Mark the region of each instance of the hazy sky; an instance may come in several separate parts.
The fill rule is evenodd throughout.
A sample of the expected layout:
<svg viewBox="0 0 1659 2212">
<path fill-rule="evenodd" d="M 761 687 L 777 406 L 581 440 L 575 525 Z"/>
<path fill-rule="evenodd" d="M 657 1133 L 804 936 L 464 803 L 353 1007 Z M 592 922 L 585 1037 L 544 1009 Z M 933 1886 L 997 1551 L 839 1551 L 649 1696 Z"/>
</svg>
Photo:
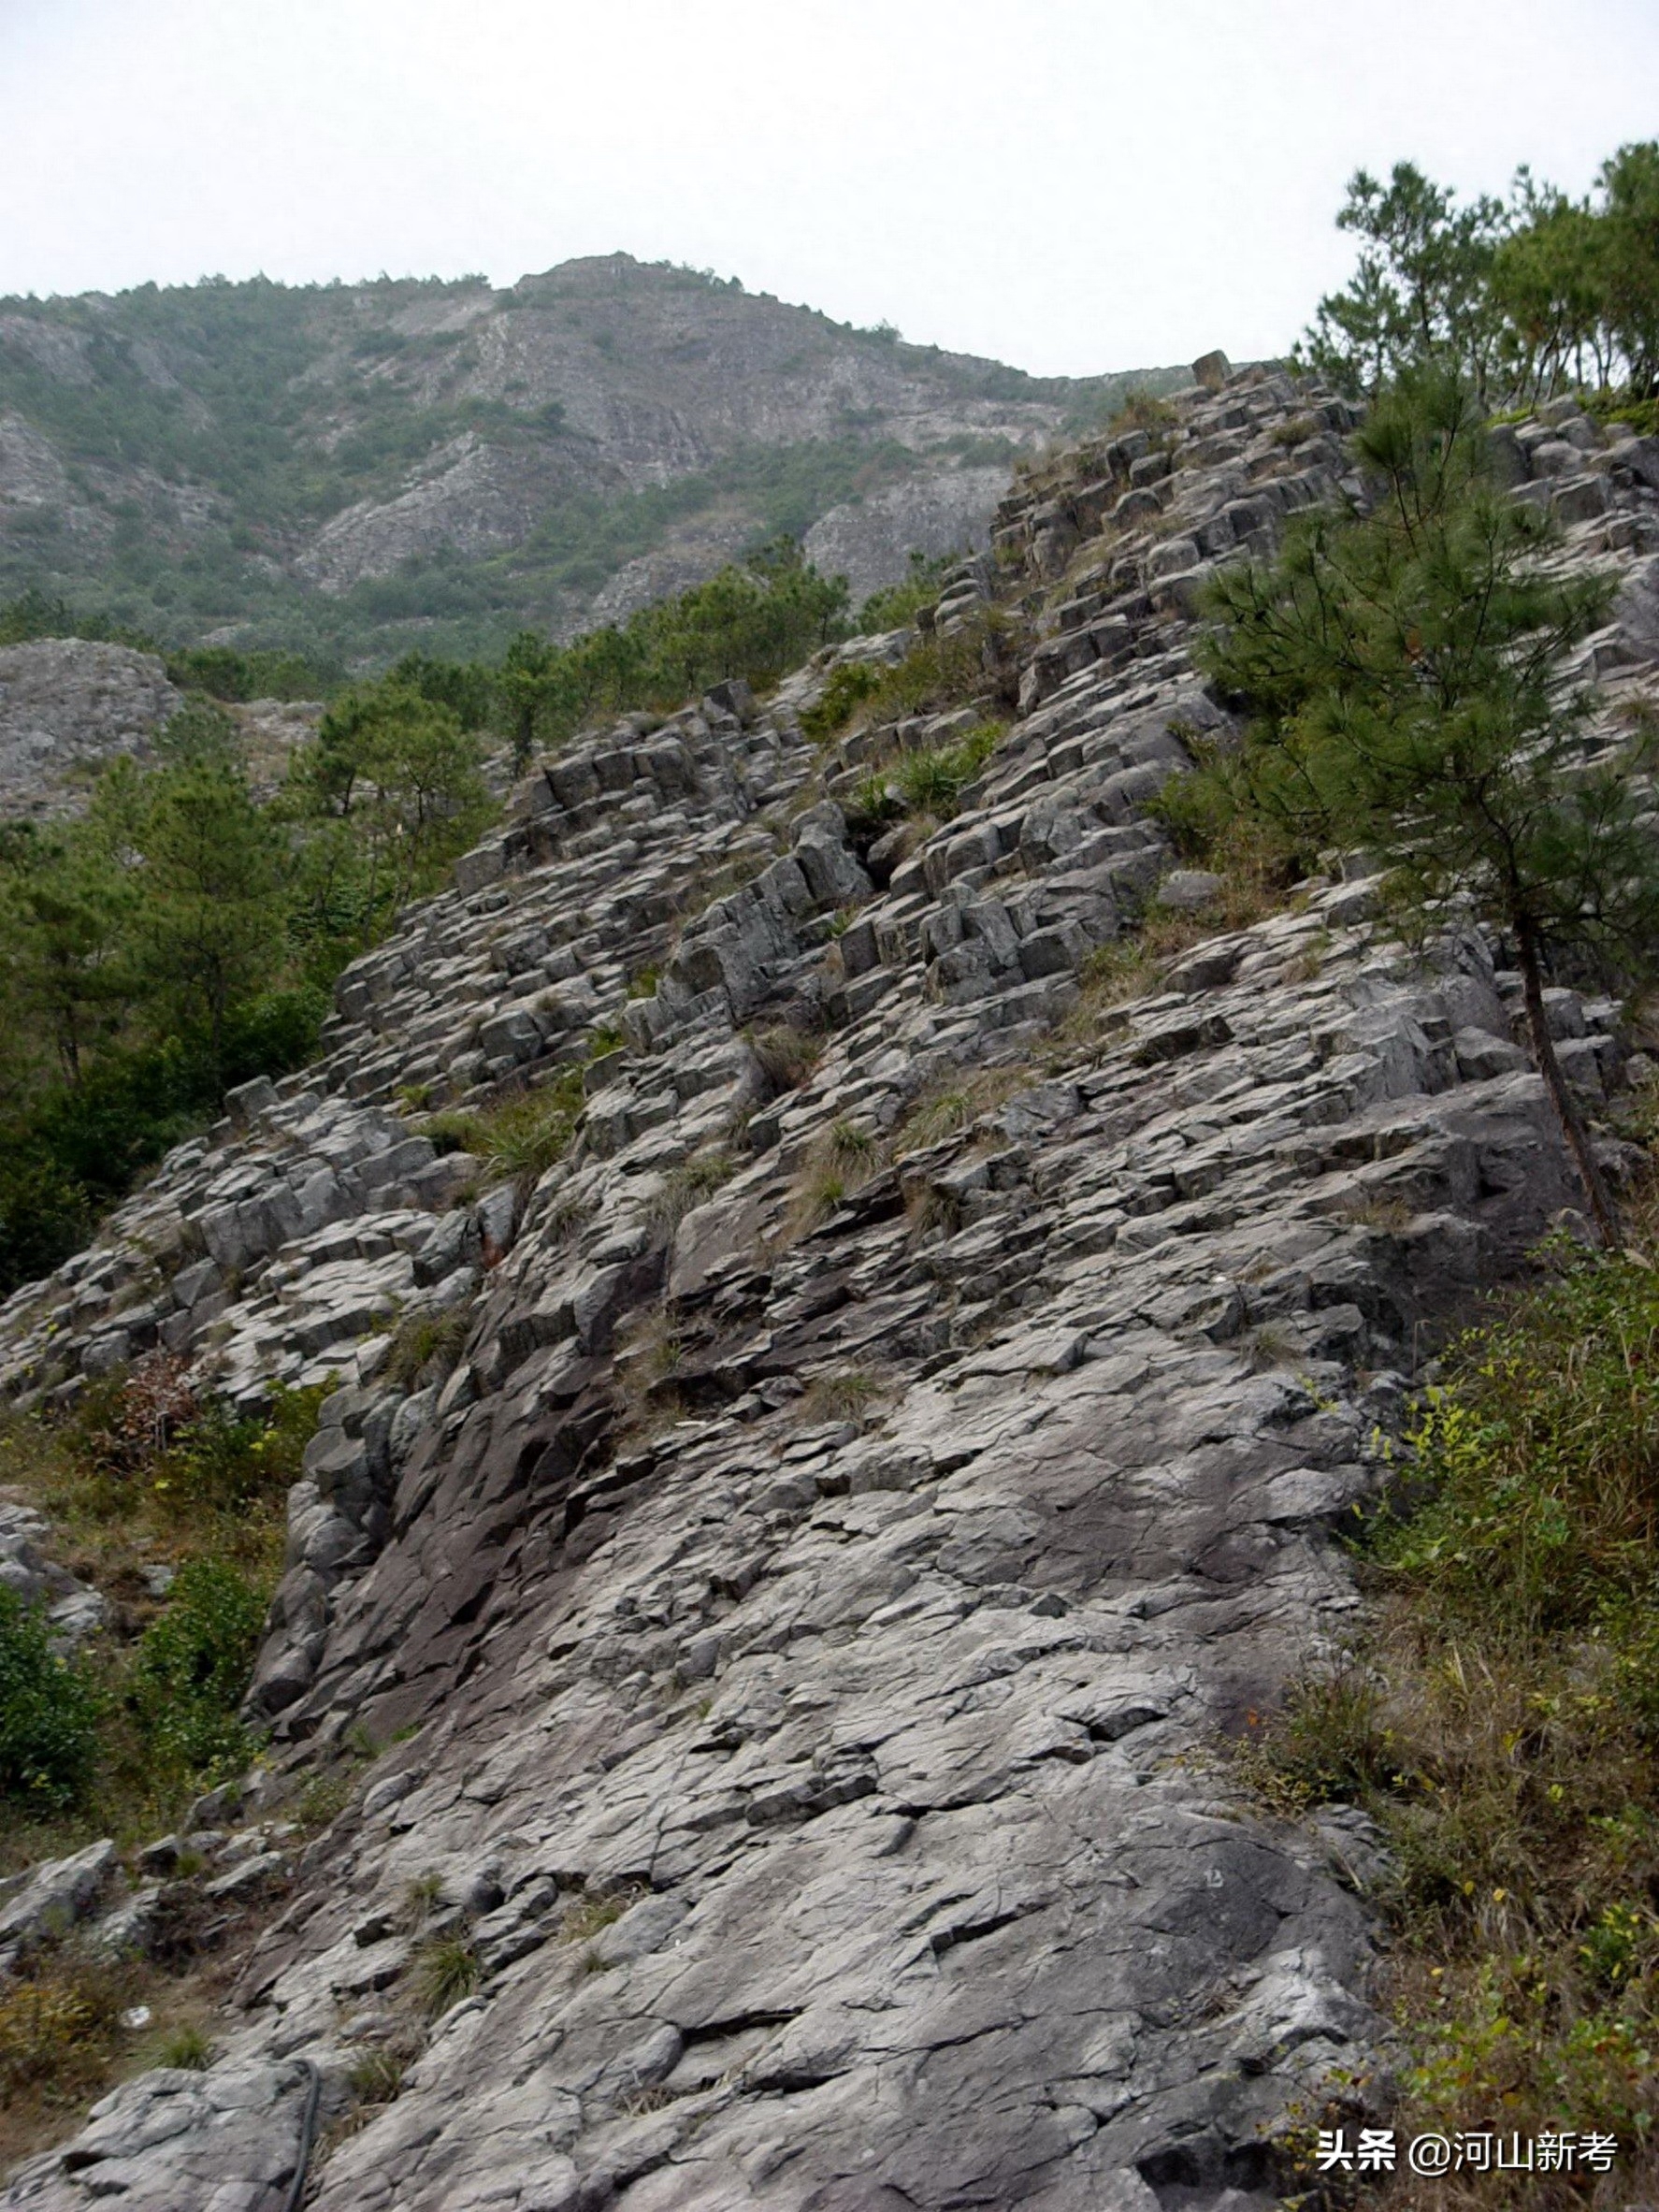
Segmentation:
<svg viewBox="0 0 1659 2212">
<path fill-rule="evenodd" d="M 1392 0 L 1364 9 L 1326 0 L 0 0 L 0 292 L 62 293 L 261 271 L 282 280 L 484 270 L 498 283 L 574 255 L 614 251 L 686 262 L 863 325 L 890 319 L 908 336 L 1056 373 L 1186 360 L 1215 343 L 1240 358 L 1284 350 L 1351 257 L 1331 223 L 1349 172 L 1409 156 L 1460 188 L 1501 190 L 1519 161 L 1579 192 L 1618 142 L 1659 133 L 1659 0 Z"/>
</svg>

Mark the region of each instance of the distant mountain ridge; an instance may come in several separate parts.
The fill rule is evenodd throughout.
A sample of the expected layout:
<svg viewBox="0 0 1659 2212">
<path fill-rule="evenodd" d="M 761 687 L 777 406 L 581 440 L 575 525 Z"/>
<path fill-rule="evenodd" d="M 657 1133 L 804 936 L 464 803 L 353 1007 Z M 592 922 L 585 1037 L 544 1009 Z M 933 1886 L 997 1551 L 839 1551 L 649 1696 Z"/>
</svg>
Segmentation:
<svg viewBox="0 0 1659 2212">
<path fill-rule="evenodd" d="M 1015 455 L 1099 421 L 1132 384 L 1160 389 L 1185 380 L 1176 369 L 1050 379 L 850 326 L 703 274 L 618 254 L 570 262 L 498 292 L 481 278 L 286 287 L 262 280 L 0 303 L 0 593 L 37 585 L 170 640 L 306 646 L 352 659 L 385 658 L 416 642 L 445 651 L 488 651 L 527 621 L 566 635 L 699 578 L 752 544 L 787 529 L 865 593 L 894 578 L 911 547 L 932 553 L 979 542 Z"/>
</svg>

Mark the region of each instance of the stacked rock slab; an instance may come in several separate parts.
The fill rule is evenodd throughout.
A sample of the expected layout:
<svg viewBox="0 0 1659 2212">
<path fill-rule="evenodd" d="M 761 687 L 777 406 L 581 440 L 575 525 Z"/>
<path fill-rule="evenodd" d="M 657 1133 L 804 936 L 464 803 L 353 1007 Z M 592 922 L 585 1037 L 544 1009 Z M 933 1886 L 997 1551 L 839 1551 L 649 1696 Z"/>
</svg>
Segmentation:
<svg viewBox="0 0 1659 2212">
<path fill-rule="evenodd" d="M 738 693 L 548 762 L 447 893 L 343 979 L 327 1061 L 169 1165 L 86 1258 L 0 1316 L 10 1387 L 48 1398 L 157 1333 L 247 1399 L 273 1376 L 340 1378 L 292 1504 L 290 1554 L 255 1694 L 295 1771 L 358 1728 L 390 1747 L 296 1870 L 292 1903 L 246 1964 L 214 2081 L 254 2080 L 297 2142 L 304 2060 L 339 2112 L 354 2059 L 406 2022 L 411 1884 L 477 1949 L 480 1987 L 440 2017 L 397 2096 L 313 2165 L 310 2202 L 344 2212 L 728 2208 L 1267 2206 L 1277 2133 L 1343 2071 L 1385 2074 L 1352 1823 L 1268 1824 L 1240 1799 L 1212 1746 L 1346 1631 L 1357 1599 L 1332 1530 L 1369 1494 L 1423 1348 L 1577 1196 L 1542 1091 L 1515 1038 L 1517 983 L 1473 930 L 1413 957 L 1378 932 L 1366 879 L 1310 883 L 1282 914 L 1198 942 L 1151 995 L 1102 1010 L 1078 978 L 1173 867 L 1146 801 L 1225 719 L 1190 666 L 1190 608 L 1204 571 L 1343 483 L 1342 402 L 1260 370 L 1183 397 L 1168 432 L 1102 442 L 1015 491 L 998 516 L 998 558 L 963 571 L 934 619 L 971 637 L 987 599 L 1042 601 L 1035 637 L 986 676 L 1021 707 L 955 817 L 907 854 L 852 840 L 842 802 L 881 755 L 865 735 L 821 759 L 799 732 L 828 660 L 757 709 Z M 1659 674 L 1659 511 L 1652 450 L 1565 413 L 1514 433 L 1520 491 L 1561 505 L 1570 557 L 1621 571 L 1619 616 L 1585 651 L 1610 697 L 1593 748 Z M 209 2120 L 147 2076 L 108 2099 L 87 2134 L 18 2178 L 7 2205 L 212 2202 L 197 2179 Z M 577 1143 L 527 1193 L 469 1188 L 392 1110 L 401 1090 L 462 1103 L 581 1062 L 587 1096 Z M 391 1309 L 423 1297 L 470 1315 L 464 1358 L 441 1387 L 402 1395 L 382 1379 Z M 1593 1107 L 1623 1073 L 1615 1006 L 1561 990 L 1550 1001 L 1564 1061 Z M 819 1027 L 821 1056 L 785 1074 L 769 1031 Z M 900 750 L 960 736 L 950 716 L 886 733 Z M 243 2202 L 281 2202 L 250 2166 Z"/>
</svg>

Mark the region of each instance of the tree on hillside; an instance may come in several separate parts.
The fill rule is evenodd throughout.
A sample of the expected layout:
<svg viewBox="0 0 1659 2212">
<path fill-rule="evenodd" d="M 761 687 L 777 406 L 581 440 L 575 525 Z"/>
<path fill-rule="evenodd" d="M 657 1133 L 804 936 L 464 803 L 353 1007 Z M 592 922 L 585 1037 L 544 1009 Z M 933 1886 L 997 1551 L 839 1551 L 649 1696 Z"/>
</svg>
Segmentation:
<svg viewBox="0 0 1659 2212">
<path fill-rule="evenodd" d="M 1603 166 L 1598 181 L 1604 195 L 1609 239 L 1605 263 L 1608 314 L 1613 339 L 1626 364 L 1630 387 L 1637 398 L 1659 398 L 1659 140 L 1625 146 Z"/>
<path fill-rule="evenodd" d="M 49 1039 L 64 1080 L 79 1085 L 88 1055 L 118 1026 L 133 985 L 124 940 L 134 907 L 132 886 L 94 825 L 79 824 L 44 833 L 15 826 L 0 839 L 0 973 L 5 978 L 5 997 L 19 1020 L 13 1043 L 25 1048 L 36 1039 Z"/>
<path fill-rule="evenodd" d="M 315 742 L 293 757 L 282 810 L 300 830 L 296 923 L 300 937 L 343 956 L 354 937 L 357 950 L 370 942 L 399 905 L 439 883 L 445 864 L 472 843 L 488 818 L 488 795 L 479 773 L 479 739 L 462 729 L 456 712 L 394 677 L 351 690 L 327 709 Z"/>
<path fill-rule="evenodd" d="M 238 763 L 207 753 L 183 758 L 150 777 L 141 795 L 135 869 L 142 889 L 136 925 L 136 955 L 156 1009 L 179 1032 L 204 1035 L 215 1069 L 224 1066 L 227 1023 L 234 1008 L 251 998 L 278 969 L 282 957 L 281 851 L 269 821 L 253 802 Z"/>
<path fill-rule="evenodd" d="M 1451 191 L 1432 182 L 1410 162 L 1396 164 L 1386 187 L 1363 169 L 1355 173 L 1335 224 L 1361 239 L 1359 267 L 1348 289 L 1320 301 L 1307 350 L 1313 368 L 1351 390 L 1375 393 L 1404 362 L 1439 359 L 1455 365 L 1483 394 L 1491 369 L 1496 333 L 1490 313 L 1489 279 L 1505 220 L 1501 203 L 1483 195 L 1460 209 Z"/>
<path fill-rule="evenodd" d="M 1363 170 L 1352 177 L 1336 225 L 1360 239 L 1359 265 L 1349 285 L 1320 301 L 1305 349 L 1309 365 L 1348 391 L 1372 397 L 1402 370 L 1435 363 L 1464 378 L 1482 403 L 1534 402 L 1568 386 L 1609 390 L 1623 384 L 1627 400 L 1659 395 L 1659 141 L 1628 144 L 1601 167 L 1595 195 L 1576 201 L 1521 168 L 1507 206 L 1483 195 L 1464 204 L 1409 163 L 1396 165 L 1386 186 Z"/>
<path fill-rule="evenodd" d="M 1331 844 L 1370 849 L 1385 865 L 1384 888 L 1397 914 L 1430 918 L 1463 905 L 1507 938 L 1522 976 L 1530 1042 L 1604 1239 L 1617 1242 L 1617 1220 L 1580 1115 L 1552 1046 L 1543 994 L 1551 954 L 1589 957 L 1609 979 L 1629 983 L 1651 971 L 1659 943 L 1659 850 L 1641 817 L 1648 800 L 1636 779 L 1651 767 L 1643 743 L 1586 767 L 1582 741 L 1591 698 L 1564 676 L 1570 650 L 1605 618 L 1610 588 L 1600 577 L 1553 575 L 1540 560 L 1551 528 L 1537 509 L 1511 501 L 1490 479 L 1479 415 L 1468 389 L 1443 372 L 1422 371 L 1387 392 L 1354 443 L 1376 499 L 1368 514 L 1313 513 L 1301 521 L 1276 561 L 1227 570 L 1217 582 L 1207 666 L 1251 715 L 1242 752 L 1217 769 L 1230 802 L 1267 818 L 1302 849 Z"/>
</svg>

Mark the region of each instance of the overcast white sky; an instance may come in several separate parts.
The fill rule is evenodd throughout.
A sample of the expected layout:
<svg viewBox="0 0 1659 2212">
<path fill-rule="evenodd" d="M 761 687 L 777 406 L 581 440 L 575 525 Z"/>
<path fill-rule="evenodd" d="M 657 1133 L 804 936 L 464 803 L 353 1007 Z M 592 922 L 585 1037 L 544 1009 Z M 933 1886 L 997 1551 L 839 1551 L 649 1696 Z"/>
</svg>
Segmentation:
<svg viewBox="0 0 1659 2212">
<path fill-rule="evenodd" d="M 259 272 L 286 281 L 484 270 L 499 284 L 574 255 L 614 251 L 683 261 L 864 325 L 890 319 L 907 335 L 1054 374 L 1185 360 L 1219 342 L 1237 358 L 1283 351 L 1351 257 L 1331 223 L 1349 172 L 1409 156 L 1462 189 L 1502 189 L 1519 161 L 1579 192 L 1619 142 L 1659 133 L 1659 0 L 1391 0 L 1365 9 L 1324 0 L 0 0 L 0 293 L 58 293 Z"/>
</svg>

